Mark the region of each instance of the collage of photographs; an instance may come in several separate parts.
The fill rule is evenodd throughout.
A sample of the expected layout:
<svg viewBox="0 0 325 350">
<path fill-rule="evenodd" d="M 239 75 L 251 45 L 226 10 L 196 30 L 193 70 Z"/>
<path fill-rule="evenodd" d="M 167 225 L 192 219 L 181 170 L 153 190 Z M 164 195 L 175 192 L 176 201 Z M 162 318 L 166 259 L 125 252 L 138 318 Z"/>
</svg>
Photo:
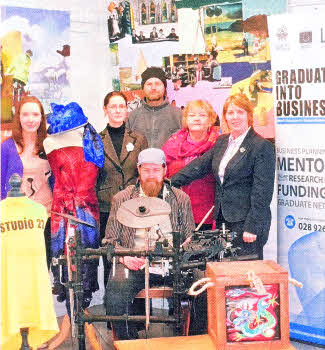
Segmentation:
<svg viewBox="0 0 325 350">
<path fill-rule="evenodd" d="M 178 23 L 178 9 L 182 3 L 173 0 L 159 1 L 129 0 L 131 1 L 110 1 L 108 8 L 108 37 L 113 67 L 113 87 L 127 93 L 130 111 L 140 104 L 142 95 L 140 75 L 148 66 L 158 66 L 164 70 L 168 79 L 167 94 L 170 101 L 180 108 L 184 108 L 186 103 L 202 93 L 210 100 L 219 115 L 221 111 L 220 107 L 231 92 L 245 92 L 253 102 L 256 112 L 254 127 L 264 137 L 274 140 L 274 124 L 270 51 L 266 16 L 271 13 L 261 13 L 258 5 L 245 13 L 245 0 L 220 2 L 213 4 L 199 6 L 200 1 L 192 11 L 196 13 L 196 22 L 188 25 L 200 27 L 195 41 L 201 41 L 204 50 L 198 51 L 188 46 L 184 52 L 180 52 L 180 42 L 185 39 L 179 36 Z M 285 6 L 284 2 L 272 11 L 280 11 Z"/>
</svg>

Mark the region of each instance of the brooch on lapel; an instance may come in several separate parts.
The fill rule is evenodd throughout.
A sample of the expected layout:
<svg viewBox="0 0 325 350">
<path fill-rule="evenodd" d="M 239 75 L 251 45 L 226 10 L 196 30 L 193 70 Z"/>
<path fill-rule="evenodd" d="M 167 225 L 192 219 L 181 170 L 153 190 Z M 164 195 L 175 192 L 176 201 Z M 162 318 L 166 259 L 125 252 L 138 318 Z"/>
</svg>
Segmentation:
<svg viewBox="0 0 325 350">
<path fill-rule="evenodd" d="M 242 147 L 239 149 L 240 153 L 243 153 L 247 150 L 243 147 Z"/>
<path fill-rule="evenodd" d="M 130 152 L 134 150 L 134 145 L 130 142 L 126 145 L 126 149 L 129 153 Z"/>
</svg>

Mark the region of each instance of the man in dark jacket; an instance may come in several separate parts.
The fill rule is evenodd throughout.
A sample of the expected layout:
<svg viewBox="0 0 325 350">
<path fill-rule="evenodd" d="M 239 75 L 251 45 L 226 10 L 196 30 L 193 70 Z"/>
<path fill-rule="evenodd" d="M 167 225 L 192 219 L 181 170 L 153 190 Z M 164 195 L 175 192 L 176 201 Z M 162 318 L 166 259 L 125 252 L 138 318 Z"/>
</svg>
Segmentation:
<svg viewBox="0 0 325 350">
<path fill-rule="evenodd" d="M 149 147 L 161 148 L 170 136 L 181 128 L 182 113 L 180 109 L 175 107 L 170 106 L 166 97 L 166 90 L 167 82 L 165 73 L 160 67 L 149 67 L 141 75 L 142 79 L 141 83 L 145 97 L 141 107 L 138 108 L 131 112 L 126 122 L 126 126 L 131 130 L 142 134 L 147 138 Z"/>
</svg>

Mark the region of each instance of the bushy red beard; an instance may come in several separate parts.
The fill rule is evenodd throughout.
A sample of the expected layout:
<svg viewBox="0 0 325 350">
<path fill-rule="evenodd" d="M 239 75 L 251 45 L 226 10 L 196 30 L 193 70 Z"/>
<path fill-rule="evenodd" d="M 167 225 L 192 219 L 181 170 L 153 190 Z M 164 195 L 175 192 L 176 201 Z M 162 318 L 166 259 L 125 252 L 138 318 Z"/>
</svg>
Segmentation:
<svg viewBox="0 0 325 350">
<path fill-rule="evenodd" d="M 163 185 L 163 181 L 157 182 L 159 181 L 153 180 L 152 180 L 144 182 L 140 179 L 140 181 L 141 187 L 144 193 L 147 197 L 157 197 L 161 191 Z"/>
</svg>

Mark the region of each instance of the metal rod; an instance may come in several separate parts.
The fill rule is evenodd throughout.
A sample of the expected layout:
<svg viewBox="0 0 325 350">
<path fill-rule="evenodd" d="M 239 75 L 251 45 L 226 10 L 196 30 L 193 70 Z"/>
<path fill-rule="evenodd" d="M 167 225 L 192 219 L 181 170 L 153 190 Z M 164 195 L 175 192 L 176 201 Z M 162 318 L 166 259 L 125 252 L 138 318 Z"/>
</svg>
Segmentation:
<svg viewBox="0 0 325 350">
<path fill-rule="evenodd" d="M 180 269 L 182 270 L 186 270 L 195 268 L 204 267 L 206 266 L 206 261 L 202 261 L 204 262 L 197 262 L 181 263 L 180 265 Z"/>
<path fill-rule="evenodd" d="M 173 232 L 173 244 L 175 255 L 172 263 L 173 265 L 173 295 L 174 309 L 174 313 L 176 320 L 176 324 L 175 324 L 177 335 L 181 335 L 182 322 L 181 303 L 181 294 L 183 294 L 181 290 L 181 285 L 180 254 L 181 236 L 180 232 Z"/>
<path fill-rule="evenodd" d="M 137 316 L 133 315 L 128 316 L 126 315 L 119 316 L 101 315 L 89 315 L 91 314 L 86 315 L 84 314 L 82 318 L 82 322 L 89 322 L 87 323 L 96 322 L 105 322 L 112 321 L 110 322 L 119 321 L 137 322 L 141 322 L 145 323 L 146 321 L 146 316 L 144 315 Z M 158 316 L 150 316 L 150 322 L 159 323 L 176 323 L 177 321 L 175 317 L 167 316 L 168 317 Z"/>
<path fill-rule="evenodd" d="M 67 264 L 69 285 L 69 292 L 70 308 L 71 330 L 72 336 L 74 339 L 75 335 L 75 317 L 74 312 L 75 314 L 74 301 L 74 292 L 72 283 L 73 281 L 72 265 L 71 252 L 71 246 L 72 246 L 75 235 L 75 229 L 71 223 L 70 218 L 68 221 L 67 229 L 66 242 L 65 240 L 67 253 L 66 252 Z"/>
<path fill-rule="evenodd" d="M 203 218 L 199 224 L 196 228 L 195 231 L 198 231 L 204 223 L 213 210 L 215 206 L 213 205 L 206 214 Z"/>
<path fill-rule="evenodd" d="M 114 255 L 117 256 L 132 256 L 143 257 L 148 256 L 148 251 L 144 250 L 134 250 L 130 249 L 126 250 L 116 248 L 115 250 L 114 248 Z M 80 249 L 81 254 L 84 255 L 89 256 L 94 255 L 107 255 L 107 249 L 104 247 L 102 247 L 97 249 L 91 248 L 86 248 Z M 175 256 L 176 253 L 171 251 L 160 252 L 158 253 L 154 251 L 150 251 L 149 255 L 152 256 L 167 257 L 171 257 Z"/>
<path fill-rule="evenodd" d="M 75 257 L 76 261 L 76 276 L 75 291 L 77 304 L 76 317 L 76 321 L 78 325 L 78 350 L 86 350 L 85 335 L 85 327 L 84 329 L 85 324 L 83 320 L 84 311 L 82 307 L 83 299 L 83 288 L 82 267 L 82 263 L 83 257 L 81 252 L 82 248 L 81 238 L 81 234 L 80 230 L 76 229 L 75 233 L 76 245 L 76 250 L 75 248 L 76 253 Z"/>
<path fill-rule="evenodd" d="M 149 260 L 147 257 L 145 260 L 145 307 L 146 321 L 145 325 L 146 331 L 147 332 L 149 328 L 150 316 L 150 308 L 149 289 Z"/>
</svg>

